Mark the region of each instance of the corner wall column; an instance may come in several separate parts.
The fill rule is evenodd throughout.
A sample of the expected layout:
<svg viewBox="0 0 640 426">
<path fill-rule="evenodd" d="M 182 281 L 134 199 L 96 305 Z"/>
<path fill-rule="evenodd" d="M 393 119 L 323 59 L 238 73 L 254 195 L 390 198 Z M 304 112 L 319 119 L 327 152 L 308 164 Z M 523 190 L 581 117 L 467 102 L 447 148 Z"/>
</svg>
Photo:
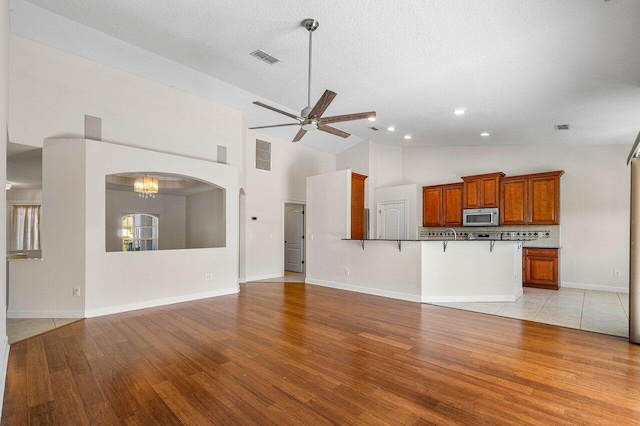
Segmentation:
<svg viewBox="0 0 640 426">
<path fill-rule="evenodd" d="M 630 215 L 630 257 L 629 290 L 629 340 L 633 343 L 640 344 L 640 158 L 633 158 L 631 161 L 631 192 Z"/>
</svg>

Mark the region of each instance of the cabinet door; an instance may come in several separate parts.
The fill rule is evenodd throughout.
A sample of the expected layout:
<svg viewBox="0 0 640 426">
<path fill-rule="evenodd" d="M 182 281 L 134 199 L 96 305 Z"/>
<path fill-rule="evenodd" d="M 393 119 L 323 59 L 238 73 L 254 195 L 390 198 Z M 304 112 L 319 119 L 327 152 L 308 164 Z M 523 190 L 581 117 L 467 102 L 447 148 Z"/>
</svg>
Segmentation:
<svg viewBox="0 0 640 426">
<path fill-rule="evenodd" d="M 463 184 L 463 204 L 465 209 L 481 208 L 481 179 L 471 179 L 469 180 L 465 180 Z"/>
<path fill-rule="evenodd" d="M 442 212 L 443 190 L 441 186 L 435 186 L 431 187 L 423 187 L 423 227 L 436 226 L 441 226 L 442 222 Z"/>
<path fill-rule="evenodd" d="M 481 195 L 481 200 L 482 208 L 492 208 L 499 207 L 500 200 L 499 196 L 500 190 L 500 177 L 492 177 L 490 178 L 483 178 L 480 183 Z"/>
<path fill-rule="evenodd" d="M 533 225 L 555 225 L 559 224 L 559 205 L 560 177 L 557 175 L 548 176 L 542 175 L 538 177 L 530 177 L 528 183 L 528 202 L 529 208 L 527 222 Z"/>
<path fill-rule="evenodd" d="M 523 285 L 540 287 L 554 289 L 558 289 L 558 258 L 556 249 L 526 249 L 523 251 L 525 264 L 524 271 Z"/>
<path fill-rule="evenodd" d="M 500 205 L 500 225 L 522 225 L 526 224 L 527 216 L 527 184 L 528 180 L 523 178 L 503 178 L 501 182 Z"/>
<path fill-rule="evenodd" d="M 352 185 L 351 208 L 351 239 L 363 239 L 365 234 L 364 229 L 364 219 L 365 197 L 365 180 L 367 176 L 352 173 Z"/>
<path fill-rule="evenodd" d="M 443 210 L 442 217 L 443 221 L 442 226 L 462 226 L 462 206 L 463 184 L 457 184 L 455 185 L 450 185 L 443 187 L 442 195 L 443 199 Z"/>
</svg>

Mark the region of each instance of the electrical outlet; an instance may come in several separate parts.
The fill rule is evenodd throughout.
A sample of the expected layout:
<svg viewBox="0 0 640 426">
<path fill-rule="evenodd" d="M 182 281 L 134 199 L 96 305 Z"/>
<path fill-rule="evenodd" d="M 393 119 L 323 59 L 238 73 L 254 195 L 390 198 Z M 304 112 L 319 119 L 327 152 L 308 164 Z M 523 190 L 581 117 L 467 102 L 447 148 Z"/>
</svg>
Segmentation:
<svg viewBox="0 0 640 426">
<path fill-rule="evenodd" d="M 349 268 L 345 268 L 344 271 L 345 275 L 350 275 L 350 271 Z"/>
<path fill-rule="evenodd" d="M 78 287 L 74 287 L 73 290 L 73 296 L 76 297 L 80 297 L 80 288 Z"/>
<path fill-rule="evenodd" d="M 210 281 L 213 280 L 213 274 L 211 273 L 209 273 L 205 275 L 205 279 L 206 281 Z"/>
<path fill-rule="evenodd" d="M 617 277 L 621 277 L 621 271 L 619 270 L 614 270 L 614 276 Z"/>
</svg>

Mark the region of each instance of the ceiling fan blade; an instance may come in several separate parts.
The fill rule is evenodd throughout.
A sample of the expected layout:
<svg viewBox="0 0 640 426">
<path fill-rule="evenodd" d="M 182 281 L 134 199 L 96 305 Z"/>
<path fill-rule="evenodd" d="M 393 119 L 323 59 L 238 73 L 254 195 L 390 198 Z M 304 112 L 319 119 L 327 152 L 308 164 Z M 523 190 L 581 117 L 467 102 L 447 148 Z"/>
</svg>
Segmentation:
<svg viewBox="0 0 640 426">
<path fill-rule="evenodd" d="M 347 138 L 351 135 L 348 133 L 333 127 L 322 124 L 320 124 L 317 129 L 343 138 Z"/>
<path fill-rule="evenodd" d="M 281 110 L 271 106 L 265 104 L 258 101 L 256 101 L 252 103 L 254 104 L 273 111 L 287 116 L 298 120 L 303 120 L 303 118 L 287 112 Z"/>
<path fill-rule="evenodd" d="M 296 142 L 300 141 L 303 136 L 307 133 L 307 131 L 301 128 L 295 136 L 292 142 Z"/>
<path fill-rule="evenodd" d="M 248 128 L 252 130 L 258 129 L 271 128 L 289 126 L 298 126 L 301 124 L 299 123 L 287 123 L 287 124 L 271 125 L 254 127 Z"/>
<path fill-rule="evenodd" d="M 321 118 L 321 122 L 325 124 L 357 120 L 363 119 L 367 119 L 371 117 L 376 117 L 376 111 L 371 111 L 369 112 L 358 113 L 352 114 L 348 114 L 336 116 L 328 117 Z"/>
<path fill-rule="evenodd" d="M 309 114 L 309 117 L 320 117 L 325 111 L 336 96 L 336 93 L 329 90 L 325 90 L 325 91 L 312 110 Z"/>
</svg>

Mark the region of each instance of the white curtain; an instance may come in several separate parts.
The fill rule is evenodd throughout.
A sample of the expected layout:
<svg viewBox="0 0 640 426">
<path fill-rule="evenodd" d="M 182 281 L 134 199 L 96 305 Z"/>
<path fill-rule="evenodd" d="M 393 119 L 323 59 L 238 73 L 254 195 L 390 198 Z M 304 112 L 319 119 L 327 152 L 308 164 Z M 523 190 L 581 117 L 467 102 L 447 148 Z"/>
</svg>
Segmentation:
<svg viewBox="0 0 640 426">
<path fill-rule="evenodd" d="M 40 229 L 41 205 L 13 205 L 12 212 L 12 216 L 10 242 L 10 251 L 23 250 L 41 250 L 40 239 Z"/>
</svg>

